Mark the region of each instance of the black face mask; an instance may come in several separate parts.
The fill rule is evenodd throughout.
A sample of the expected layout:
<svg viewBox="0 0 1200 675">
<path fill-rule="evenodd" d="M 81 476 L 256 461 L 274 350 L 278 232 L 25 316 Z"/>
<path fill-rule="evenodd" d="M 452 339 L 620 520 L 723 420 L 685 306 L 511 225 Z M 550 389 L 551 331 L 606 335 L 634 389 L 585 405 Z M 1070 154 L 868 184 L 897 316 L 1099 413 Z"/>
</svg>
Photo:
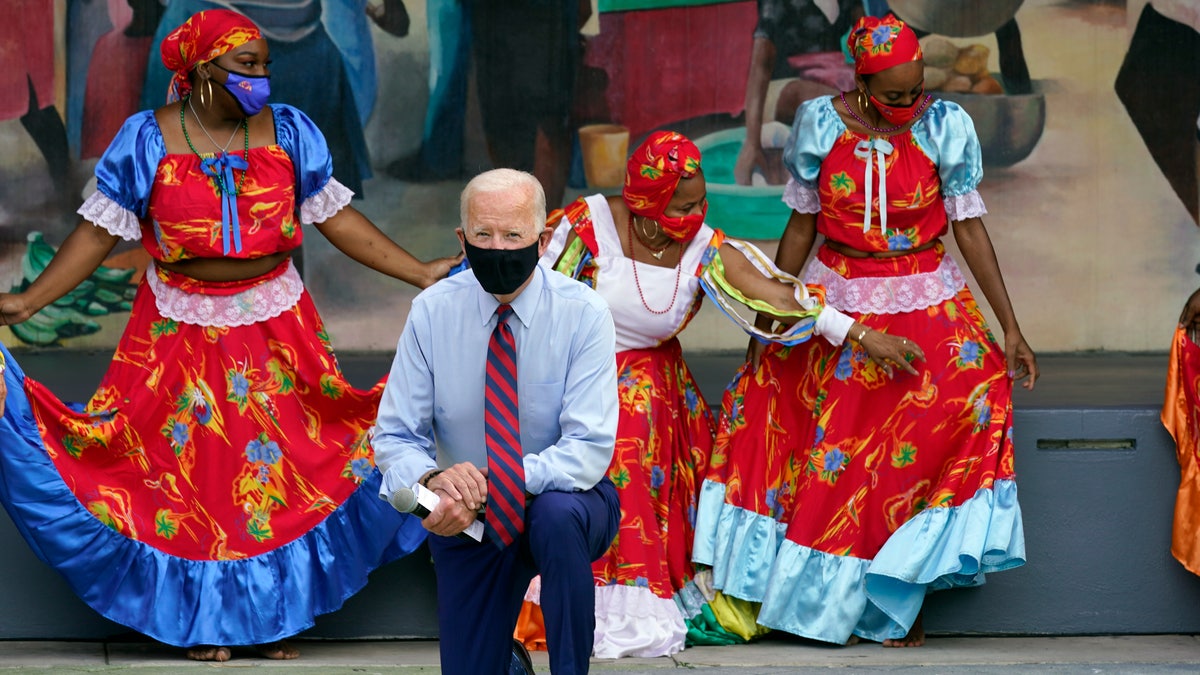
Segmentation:
<svg viewBox="0 0 1200 675">
<path fill-rule="evenodd" d="M 478 248 L 464 241 L 465 253 L 479 283 L 486 292 L 496 295 L 506 295 L 514 292 L 528 279 L 538 263 L 540 238 L 527 247 L 516 249 L 496 249 Z"/>
</svg>

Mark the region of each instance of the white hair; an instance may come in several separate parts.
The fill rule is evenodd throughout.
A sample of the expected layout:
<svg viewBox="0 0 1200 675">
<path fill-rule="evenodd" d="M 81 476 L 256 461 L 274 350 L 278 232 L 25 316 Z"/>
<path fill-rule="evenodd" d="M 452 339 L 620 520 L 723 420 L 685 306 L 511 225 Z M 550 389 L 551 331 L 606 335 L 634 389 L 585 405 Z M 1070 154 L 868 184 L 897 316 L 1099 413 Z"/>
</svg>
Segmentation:
<svg viewBox="0 0 1200 675">
<path fill-rule="evenodd" d="M 532 174 L 514 169 L 501 168 L 487 171 L 476 176 L 470 180 L 461 193 L 460 202 L 460 226 L 466 231 L 469 215 L 469 206 L 473 198 L 481 194 L 521 191 L 531 193 L 532 199 L 531 209 L 533 218 L 532 225 L 538 233 L 545 227 L 546 215 L 546 200 L 543 188 L 538 180 Z"/>
</svg>

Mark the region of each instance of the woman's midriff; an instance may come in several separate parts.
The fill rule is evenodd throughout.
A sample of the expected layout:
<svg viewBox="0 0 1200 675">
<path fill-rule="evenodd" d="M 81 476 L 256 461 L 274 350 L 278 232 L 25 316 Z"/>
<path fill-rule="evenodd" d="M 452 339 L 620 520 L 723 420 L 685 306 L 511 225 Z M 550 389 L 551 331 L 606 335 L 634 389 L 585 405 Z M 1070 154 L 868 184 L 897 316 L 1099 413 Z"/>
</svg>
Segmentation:
<svg viewBox="0 0 1200 675">
<path fill-rule="evenodd" d="M 236 294 L 282 276 L 291 266 L 289 252 L 281 252 L 258 258 L 237 260 L 225 259 L 192 259 L 187 261 L 172 263 L 154 261 L 153 270 L 159 280 L 166 285 L 191 293 L 197 293 L 216 296 L 227 296 Z M 194 263 L 220 263 L 220 267 L 202 271 L 220 271 L 231 264 L 242 273 L 224 278 L 203 278 L 196 274 L 192 274 Z"/>
<path fill-rule="evenodd" d="M 155 266 L 174 275 L 182 276 L 202 282 L 217 283 L 237 283 L 256 279 L 281 267 L 281 263 L 286 262 L 291 255 L 291 251 L 282 251 L 255 258 L 244 259 L 232 258 L 191 258 L 174 262 L 155 261 Z"/>
</svg>

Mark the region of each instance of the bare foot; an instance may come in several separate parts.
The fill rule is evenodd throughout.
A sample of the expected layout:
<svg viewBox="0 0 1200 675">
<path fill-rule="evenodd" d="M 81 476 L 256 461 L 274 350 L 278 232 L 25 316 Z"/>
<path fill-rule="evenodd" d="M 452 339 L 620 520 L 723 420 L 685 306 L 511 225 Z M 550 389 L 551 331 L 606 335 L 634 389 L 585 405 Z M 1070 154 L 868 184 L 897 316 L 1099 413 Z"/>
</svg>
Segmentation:
<svg viewBox="0 0 1200 675">
<path fill-rule="evenodd" d="M 261 656 L 269 659 L 278 660 L 290 660 L 295 659 L 300 655 L 297 649 L 284 640 L 280 640 L 273 642 L 264 644 L 256 645 L 255 648 Z"/>
<path fill-rule="evenodd" d="M 886 640 L 882 643 L 884 647 L 918 647 L 923 645 L 925 641 L 925 633 L 923 628 L 922 613 L 919 613 L 908 633 L 901 639 L 890 639 Z"/>
<path fill-rule="evenodd" d="M 187 658 L 191 660 L 223 662 L 230 660 L 231 654 L 229 647 L 209 645 L 201 645 L 187 649 Z"/>
<path fill-rule="evenodd" d="M 853 634 L 851 635 L 844 644 L 844 646 L 852 646 L 858 644 L 861 640 L 860 636 Z"/>
</svg>

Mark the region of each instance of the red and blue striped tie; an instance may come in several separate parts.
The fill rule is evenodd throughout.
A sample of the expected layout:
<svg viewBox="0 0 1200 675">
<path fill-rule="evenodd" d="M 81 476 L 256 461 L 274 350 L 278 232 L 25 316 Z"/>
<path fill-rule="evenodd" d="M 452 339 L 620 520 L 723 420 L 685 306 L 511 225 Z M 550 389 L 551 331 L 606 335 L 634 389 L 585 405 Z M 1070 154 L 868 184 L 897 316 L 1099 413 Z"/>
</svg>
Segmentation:
<svg viewBox="0 0 1200 675">
<path fill-rule="evenodd" d="M 510 305 L 500 305 L 497 310 L 498 321 L 489 341 L 485 384 L 485 432 L 488 462 L 486 525 L 489 536 L 498 547 L 504 548 L 513 542 L 524 530 L 525 482 L 519 423 L 515 342 L 507 321 L 513 310 Z"/>
</svg>

